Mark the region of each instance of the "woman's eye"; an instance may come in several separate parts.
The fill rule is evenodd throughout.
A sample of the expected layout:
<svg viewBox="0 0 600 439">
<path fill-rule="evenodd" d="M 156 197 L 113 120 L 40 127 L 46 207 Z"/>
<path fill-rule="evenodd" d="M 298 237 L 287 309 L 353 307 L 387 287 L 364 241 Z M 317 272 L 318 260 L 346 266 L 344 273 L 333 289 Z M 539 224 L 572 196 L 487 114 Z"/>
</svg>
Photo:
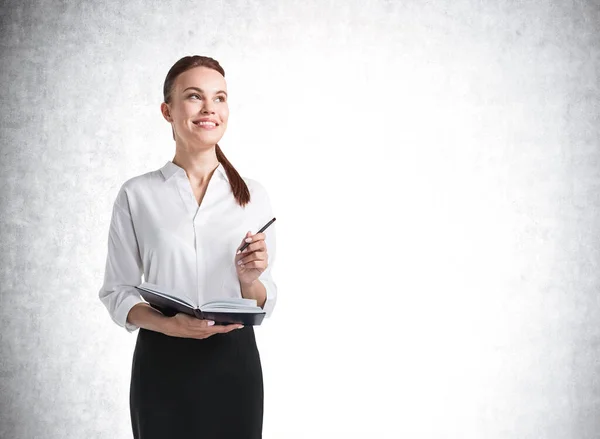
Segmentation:
<svg viewBox="0 0 600 439">
<path fill-rule="evenodd" d="M 219 96 L 214 99 L 218 99 L 221 101 L 219 102 L 224 102 L 226 100 L 225 96 Z M 195 97 L 199 99 L 201 99 L 201 96 L 197 94 L 193 94 L 189 96 L 189 98 L 193 98 Z"/>
</svg>

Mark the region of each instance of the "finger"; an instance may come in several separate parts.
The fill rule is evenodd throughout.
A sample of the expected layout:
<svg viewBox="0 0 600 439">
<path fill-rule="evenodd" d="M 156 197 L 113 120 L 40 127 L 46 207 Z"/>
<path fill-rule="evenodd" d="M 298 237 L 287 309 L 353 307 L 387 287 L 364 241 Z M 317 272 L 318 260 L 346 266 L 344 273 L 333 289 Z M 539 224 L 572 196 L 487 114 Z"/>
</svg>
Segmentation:
<svg viewBox="0 0 600 439">
<path fill-rule="evenodd" d="M 210 330 L 215 332 L 216 333 L 226 333 L 236 329 L 240 329 L 244 326 L 243 325 L 237 324 L 232 324 L 228 325 L 217 325 L 211 328 L 210 329 Z"/>
<path fill-rule="evenodd" d="M 238 251 L 245 245 L 247 244 L 246 240 L 249 239 L 251 243 L 252 242 L 251 240 L 252 232 L 250 231 L 248 231 L 238 247 L 237 250 Z"/>
<path fill-rule="evenodd" d="M 266 270 L 267 264 L 267 263 L 263 261 L 254 261 L 244 264 L 240 266 L 245 269 L 258 269 L 262 271 Z"/>
<path fill-rule="evenodd" d="M 230 329 L 226 332 L 230 332 L 234 330 L 241 329 L 245 326 L 244 325 L 238 324 L 234 324 L 230 325 L 226 325 L 227 329 L 228 328 Z"/>
<path fill-rule="evenodd" d="M 252 235 L 249 231 L 238 249 L 242 247 L 245 243 L 249 243 L 250 244 L 254 242 L 260 241 L 264 241 L 265 237 L 267 236 L 263 233 L 259 233 Z"/>
<path fill-rule="evenodd" d="M 239 259 L 236 263 L 236 265 L 241 266 L 245 266 L 250 263 L 256 261 L 267 261 L 268 257 L 268 255 L 264 252 L 258 252 L 258 251 L 246 256 L 245 256 Z"/>
<path fill-rule="evenodd" d="M 191 320 L 188 320 L 187 323 L 188 328 L 193 331 L 204 331 L 208 329 L 210 329 L 215 325 L 214 321 L 207 320 L 203 320 L 199 319 L 189 316 Z"/>
<path fill-rule="evenodd" d="M 215 322 L 211 320 L 198 319 L 189 315 L 185 313 L 177 313 L 175 317 L 180 320 L 182 320 L 184 324 L 188 325 L 195 328 L 204 328 L 209 327 L 215 324 Z"/>
<path fill-rule="evenodd" d="M 265 233 L 257 233 L 245 239 L 245 242 L 249 242 L 251 243 L 260 241 L 264 241 L 266 237 Z"/>
<path fill-rule="evenodd" d="M 266 255 L 267 251 L 267 248 L 263 241 L 260 241 L 260 242 L 252 244 L 255 247 L 249 247 L 240 252 L 239 249 L 235 256 L 237 258 L 235 259 L 240 259 L 246 256 L 248 256 L 254 253 L 258 253 L 261 254 Z"/>
<path fill-rule="evenodd" d="M 236 254 L 245 253 L 249 253 L 255 251 L 265 251 L 268 249 L 264 240 L 259 240 L 248 245 L 243 251 L 239 251 L 241 247 L 239 247 L 237 252 L 236 253 Z"/>
<path fill-rule="evenodd" d="M 256 251 L 249 254 L 247 254 L 243 253 L 235 257 L 239 266 L 240 262 L 244 263 L 249 262 L 255 260 L 265 260 L 267 257 L 267 253 L 264 251 Z"/>
<path fill-rule="evenodd" d="M 253 235 L 252 231 L 248 231 L 245 236 L 243 240 L 242 239 L 243 243 L 251 243 L 253 240 Z"/>
</svg>

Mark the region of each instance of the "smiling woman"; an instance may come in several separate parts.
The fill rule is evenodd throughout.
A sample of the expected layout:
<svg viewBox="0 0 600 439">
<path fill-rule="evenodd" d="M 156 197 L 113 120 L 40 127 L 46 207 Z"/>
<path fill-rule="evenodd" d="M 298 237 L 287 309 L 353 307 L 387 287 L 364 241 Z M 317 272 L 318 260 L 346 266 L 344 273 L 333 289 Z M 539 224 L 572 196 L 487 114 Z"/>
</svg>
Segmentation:
<svg viewBox="0 0 600 439">
<path fill-rule="evenodd" d="M 152 307 L 141 298 L 135 288 L 144 279 L 169 291 L 181 292 L 199 304 L 222 298 L 245 298 L 255 300 L 269 317 L 275 304 L 277 288 L 270 273 L 275 257 L 275 226 L 254 235 L 248 230 L 256 230 L 274 216 L 267 192 L 258 181 L 240 176 L 222 152 L 218 143 L 226 131 L 229 113 L 224 71 L 217 61 L 209 57 L 192 56 L 180 59 L 168 72 L 164 85 L 164 101 L 161 105 L 162 115 L 171 126 L 175 143 L 175 157 L 160 169 L 134 177 L 123 184 L 115 200 L 109 235 L 105 278 L 99 296 L 115 322 L 130 332 L 139 329 L 133 360 L 130 391 L 130 407 L 133 432 L 136 439 L 205 437 L 210 438 L 260 438 L 262 434 L 263 410 L 263 382 L 261 362 L 252 326 L 222 325 Z M 245 242 L 249 242 L 248 248 L 238 255 L 237 251 Z"/>
<path fill-rule="evenodd" d="M 232 190 L 234 196 L 243 207 L 249 200 L 249 196 L 247 188 L 239 174 L 227 159 L 217 143 L 223 136 L 227 127 L 229 113 L 227 87 L 224 70 L 216 60 L 208 57 L 195 56 L 183 58 L 173 65 L 167 75 L 163 89 L 164 102 L 161 107 L 164 118 L 172 124 L 173 138 L 186 151 L 193 150 L 194 146 L 214 148 L 218 162 L 222 163 L 231 182 Z M 173 162 L 177 163 L 178 159 L 177 154 Z"/>
</svg>

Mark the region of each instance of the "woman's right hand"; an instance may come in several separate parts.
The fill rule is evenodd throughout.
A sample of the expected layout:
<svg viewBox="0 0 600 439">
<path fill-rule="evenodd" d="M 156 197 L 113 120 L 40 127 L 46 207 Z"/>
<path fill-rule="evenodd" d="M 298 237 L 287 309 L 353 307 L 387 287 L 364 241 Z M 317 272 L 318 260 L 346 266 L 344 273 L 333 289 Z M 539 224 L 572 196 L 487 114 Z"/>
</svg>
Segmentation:
<svg viewBox="0 0 600 439">
<path fill-rule="evenodd" d="M 183 313 L 177 313 L 175 316 L 168 318 L 169 324 L 166 329 L 165 334 L 170 336 L 187 338 L 204 339 L 209 337 L 218 333 L 227 333 L 237 329 L 243 328 L 245 326 L 239 324 L 223 325 L 215 325 L 213 321 L 207 320 L 202 320 Z"/>
</svg>

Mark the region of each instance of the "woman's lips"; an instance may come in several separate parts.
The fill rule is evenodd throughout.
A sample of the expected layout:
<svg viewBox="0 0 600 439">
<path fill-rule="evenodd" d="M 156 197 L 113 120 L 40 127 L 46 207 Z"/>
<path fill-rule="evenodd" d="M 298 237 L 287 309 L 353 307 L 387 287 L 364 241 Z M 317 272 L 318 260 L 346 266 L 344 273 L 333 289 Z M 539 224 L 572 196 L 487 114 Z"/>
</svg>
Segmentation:
<svg viewBox="0 0 600 439">
<path fill-rule="evenodd" d="M 214 124 L 206 123 L 195 123 L 193 124 L 202 129 L 211 130 L 212 130 L 216 129 L 218 126 Z"/>
</svg>

